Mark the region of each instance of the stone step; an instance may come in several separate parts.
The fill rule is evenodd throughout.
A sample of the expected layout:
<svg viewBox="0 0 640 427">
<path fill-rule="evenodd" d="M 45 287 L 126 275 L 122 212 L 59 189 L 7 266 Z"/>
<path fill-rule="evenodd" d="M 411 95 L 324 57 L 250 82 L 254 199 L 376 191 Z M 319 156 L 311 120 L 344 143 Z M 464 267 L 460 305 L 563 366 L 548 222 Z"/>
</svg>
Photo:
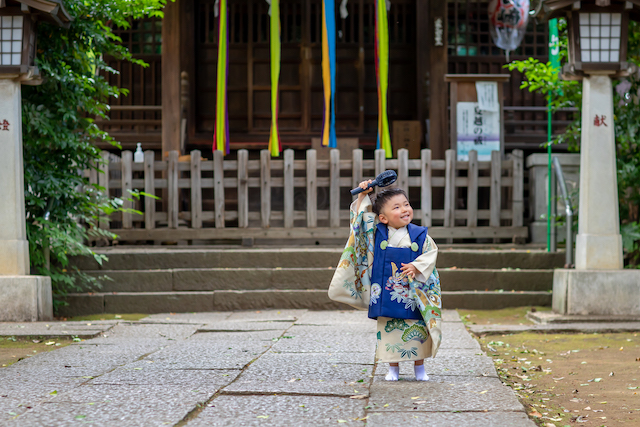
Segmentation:
<svg viewBox="0 0 640 427">
<path fill-rule="evenodd" d="M 71 265 L 83 270 L 149 270 L 183 268 L 241 268 L 245 267 L 274 268 L 278 267 L 295 268 L 322 268 L 335 267 L 340 259 L 342 248 L 297 247 L 293 248 L 230 248 L 174 249 L 146 247 L 134 247 L 130 248 L 115 248 L 97 249 L 96 252 L 108 256 L 109 260 L 101 265 L 89 257 L 77 257 L 71 259 Z M 499 269 L 503 268 L 538 269 L 549 269 L 562 267 L 564 263 L 564 252 L 550 253 L 541 250 L 519 249 L 464 249 L 446 248 L 440 250 L 437 264 L 439 269 L 454 267 L 467 268 Z"/>
<path fill-rule="evenodd" d="M 334 268 L 194 268 L 190 269 L 87 271 L 85 273 L 94 277 L 107 276 L 112 280 L 102 280 L 102 287 L 94 290 L 101 292 L 157 292 L 235 290 L 278 290 L 327 289 L 334 273 Z M 552 289 L 553 277 L 553 270 L 457 269 L 439 269 L 443 291 L 548 291 Z"/>
<path fill-rule="evenodd" d="M 350 307 L 329 300 L 326 290 L 277 290 L 239 291 L 224 290 L 220 291 L 186 292 L 134 292 L 79 294 L 67 294 L 66 301 L 70 304 L 60 308 L 58 315 L 66 317 L 92 314 L 113 313 L 132 313 L 199 312 L 241 310 L 286 309 L 309 309 L 318 310 L 341 309 L 351 309 Z M 551 303 L 551 294 L 547 292 L 453 292 L 445 291 L 442 296 L 445 308 L 450 309 L 458 308 L 465 309 L 498 309 L 509 307 L 532 305 L 548 307 Z"/>
</svg>

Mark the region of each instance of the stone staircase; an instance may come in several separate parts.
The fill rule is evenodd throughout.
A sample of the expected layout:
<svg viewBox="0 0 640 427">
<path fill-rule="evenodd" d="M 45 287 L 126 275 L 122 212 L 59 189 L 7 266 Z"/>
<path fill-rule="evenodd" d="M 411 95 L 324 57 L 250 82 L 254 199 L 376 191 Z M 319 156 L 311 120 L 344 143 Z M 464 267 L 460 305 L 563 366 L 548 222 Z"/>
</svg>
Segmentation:
<svg viewBox="0 0 640 427">
<path fill-rule="evenodd" d="M 335 247 L 252 248 L 228 247 L 210 247 L 196 248 L 192 247 L 121 247 L 101 249 L 110 259 L 101 266 L 90 258 L 75 258 L 71 263 L 85 273 L 94 276 L 109 276 L 112 280 L 102 282 L 102 288 L 86 293 L 69 294 L 67 300 L 70 305 L 61 308 L 59 316 L 105 313 L 137 313 L 254 310 L 274 308 L 337 309 L 349 307 L 328 300 L 327 289 L 343 248 Z M 459 249 L 455 247 L 449 248 L 441 247 L 437 264 L 441 278 L 444 308 L 493 309 L 514 306 L 537 305 L 550 305 L 553 274 L 553 268 L 561 267 L 564 259 L 562 253 L 547 253 L 541 250 L 517 249 Z"/>
</svg>

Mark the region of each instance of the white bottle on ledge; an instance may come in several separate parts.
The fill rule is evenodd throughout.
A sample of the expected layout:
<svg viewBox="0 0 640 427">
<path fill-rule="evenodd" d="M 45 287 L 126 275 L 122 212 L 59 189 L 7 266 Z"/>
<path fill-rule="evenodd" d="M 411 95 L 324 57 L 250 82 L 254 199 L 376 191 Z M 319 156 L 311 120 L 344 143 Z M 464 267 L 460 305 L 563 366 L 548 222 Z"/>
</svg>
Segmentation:
<svg viewBox="0 0 640 427">
<path fill-rule="evenodd" d="M 142 150 L 141 143 L 137 143 L 137 147 L 135 152 L 134 155 L 134 162 L 137 163 L 143 163 L 144 161 L 144 153 Z"/>
</svg>

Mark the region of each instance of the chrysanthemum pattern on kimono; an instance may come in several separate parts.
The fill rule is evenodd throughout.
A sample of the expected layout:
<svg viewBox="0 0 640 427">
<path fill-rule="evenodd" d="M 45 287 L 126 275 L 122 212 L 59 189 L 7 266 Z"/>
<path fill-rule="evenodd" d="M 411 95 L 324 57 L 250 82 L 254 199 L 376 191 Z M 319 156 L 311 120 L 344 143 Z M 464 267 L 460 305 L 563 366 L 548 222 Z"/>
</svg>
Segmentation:
<svg viewBox="0 0 640 427">
<path fill-rule="evenodd" d="M 415 310 L 417 307 L 417 302 L 410 294 L 409 278 L 400 270 L 396 264 L 392 262 L 391 264 L 392 268 L 392 276 L 387 281 L 385 286 L 386 290 L 390 291 L 391 300 L 403 304 L 405 309 Z"/>
</svg>

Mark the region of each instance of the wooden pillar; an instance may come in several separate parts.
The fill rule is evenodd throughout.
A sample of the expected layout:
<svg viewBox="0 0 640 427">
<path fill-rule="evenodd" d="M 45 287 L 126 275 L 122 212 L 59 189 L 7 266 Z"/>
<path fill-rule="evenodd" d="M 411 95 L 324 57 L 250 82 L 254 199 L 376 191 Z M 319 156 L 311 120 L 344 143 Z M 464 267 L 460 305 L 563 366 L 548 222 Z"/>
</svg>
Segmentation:
<svg viewBox="0 0 640 427">
<path fill-rule="evenodd" d="M 428 25 L 424 25 L 425 22 L 429 22 L 429 1 L 416 1 L 416 57 L 417 79 L 416 83 L 417 93 L 417 120 L 420 122 L 422 130 L 429 131 L 425 126 L 425 119 L 429 119 L 429 102 L 428 91 L 429 69 L 429 59 L 431 42 L 429 36 L 430 33 Z"/>
<path fill-rule="evenodd" d="M 181 41 L 181 13 L 182 0 L 176 0 L 167 4 L 164 9 L 164 14 L 162 30 L 162 64 L 161 68 L 162 74 L 162 158 L 166 159 L 171 150 L 180 151 L 181 109 L 181 89 L 180 85 L 181 59 L 180 51 Z"/>
<path fill-rule="evenodd" d="M 181 19 L 181 42 L 182 46 L 180 50 L 181 60 L 181 73 L 186 71 L 188 82 L 188 98 L 186 115 L 187 123 L 187 135 L 194 135 L 196 131 L 195 122 L 196 78 L 196 65 L 195 60 L 196 56 L 195 45 L 196 29 L 195 31 L 196 19 L 195 0 L 180 0 L 182 12 Z M 181 118 L 185 118 L 184 114 Z M 188 151 L 186 147 L 183 148 Z"/>
<path fill-rule="evenodd" d="M 444 81 L 444 77 L 447 72 L 448 63 L 447 58 L 447 1 L 430 0 L 429 5 L 428 27 L 429 53 L 429 117 L 430 121 L 429 138 L 429 146 L 431 150 L 433 159 L 444 159 L 446 151 L 449 147 L 448 129 L 447 86 Z"/>
</svg>

